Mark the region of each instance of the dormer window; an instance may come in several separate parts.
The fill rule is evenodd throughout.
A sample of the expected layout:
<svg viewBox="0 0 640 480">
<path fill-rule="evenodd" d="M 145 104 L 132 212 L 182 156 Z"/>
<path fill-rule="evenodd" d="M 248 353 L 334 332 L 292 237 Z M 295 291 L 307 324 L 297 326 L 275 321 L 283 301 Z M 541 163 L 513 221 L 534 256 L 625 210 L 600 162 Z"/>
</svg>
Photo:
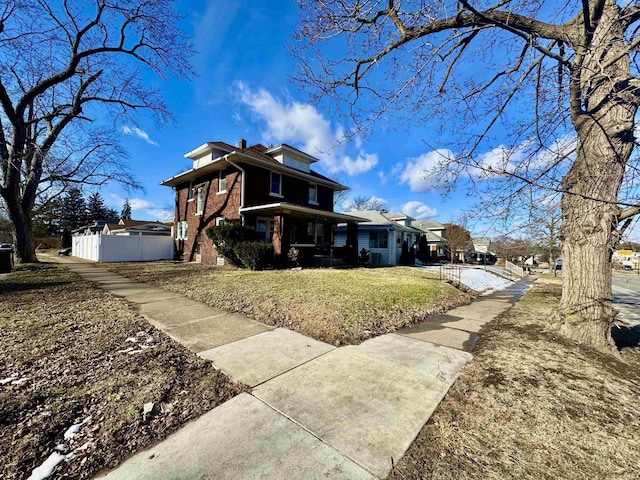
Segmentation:
<svg viewBox="0 0 640 480">
<path fill-rule="evenodd" d="M 282 175 L 278 173 L 271 172 L 270 194 L 273 196 L 282 196 Z"/>
<path fill-rule="evenodd" d="M 317 185 L 315 184 L 309 184 L 309 203 L 317 205 L 318 204 L 317 195 Z"/>
</svg>

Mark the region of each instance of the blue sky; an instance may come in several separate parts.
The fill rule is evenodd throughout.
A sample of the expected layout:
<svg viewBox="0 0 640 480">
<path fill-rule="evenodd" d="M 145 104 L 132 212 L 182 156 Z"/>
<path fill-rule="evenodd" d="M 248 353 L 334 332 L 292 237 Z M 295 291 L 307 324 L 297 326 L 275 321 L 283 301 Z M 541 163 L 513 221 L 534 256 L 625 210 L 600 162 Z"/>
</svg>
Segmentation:
<svg viewBox="0 0 640 480">
<path fill-rule="evenodd" d="M 368 136 L 344 142 L 345 126 L 321 104 L 309 105 L 307 96 L 289 79 L 296 70 L 295 61 L 288 49 L 293 43 L 292 37 L 298 22 L 298 7 L 291 1 L 233 0 L 180 0 L 175 4 L 184 17 L 180 28 L 193 39 L 197 53 L 191 60 L 196 76 L 192 81 L 172 79 L 162 81 L 151 75 L 147 77 L 148 83 L 160 90 L 175 118 L 175 124 L 159 127 L 150 116 L 138 116 L 138 125 L 123 126 L 122 143 L 129 153 L 131 170 L 144 187 L 145 192 L 127 192 L 114 183 L 99 190 L 109 205 L 120 212 L 125 196 L 131 201 L 134 218 L 167 220 L 173 217 L 173 190 L 158 183 L 191 167 L 183 154 L 208 141 L 224 141 L 235 145 L 243 137 L 251 144 L 260 142 L 266 145 L 288 143 L 321 159 L 315 166 L 318 171 L 352 188 L 349 196 L 381 197 L 391 211 L 402 211 L 418 219 L 435 219 L 444 223 L 456 220 L 476 202 L 463 188 L 444 199 L 433 182 L 424 178 L 424 171 L 450 152 L 441 148 L 445 141 L 437 137 L 437 129 L 424 124 L 396 128 L 383 119 Z M 479 153 L 485 163 L 500 161 L 505 153 L 497 149 Z M 474 235 L 497 235 L 485 225 L 473 223 L 467 225 Z"/>
<path fill-rule="evenodd" d="M 423 142 L 430 134 L 425 128 L 396 131 L 380 127 L 366 138 L 343 142 L 345 127 L 331 117 L 321 105 L 308 105 L 306 95 L 289 79 L 297 66 L 288 49 L 298 20 L 297 6 L 291 2 L 182 0 L 176 4 L 184 17 L 182 28 L 193 40 L 198 54 L 191 59 L 197 76 L 191 81 L 171 79 L 163 82 L 149 75 L 148 82 L 161 90 L 175 118 L 175 125 L 158 126 L 150 116 L 139 116 L 137 125 L 124 126 L 122 133 L 122 143 L 129 153 L 131 169 L 146 191 L 127 192 L 114 183 L 99 190 L 109 205 L 119 211 L 126 196 L 133 205 L 133 217 L 144 219 L 165 219 L 172 216 L 173 191 L 157 183 L 190 167 L 184 154 L 205 142 L 219 140 L 234 144 L 243 137 L 251 144 L 260 142 L 267 144 L 289 143 L 321 158 L 315 169 L 351 187 L 350 196 L 362 195 L 384 199 L 391 210 L 405 212 L 417 218 L 433 218 L 445 222 L 456 219 L 466 204 L 464 195 L 444 200 L 423 177 L 423 169 L 437 154 Z"/>
</svg>

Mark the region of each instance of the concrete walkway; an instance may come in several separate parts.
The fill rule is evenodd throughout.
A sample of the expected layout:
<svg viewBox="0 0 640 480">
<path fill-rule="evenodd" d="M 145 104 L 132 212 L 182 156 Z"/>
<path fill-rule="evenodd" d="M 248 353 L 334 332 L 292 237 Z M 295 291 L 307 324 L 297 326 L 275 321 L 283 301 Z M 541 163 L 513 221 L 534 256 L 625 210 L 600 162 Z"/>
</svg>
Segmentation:
<svg viewBox="0 0 640 480">
<path fill-rule="evenodd" d="M 268 326 L 239 315 L 227 313 L 190 300 L 180 295 L 133 281 L 108 271 L 99 264 L 80 262 L 65 258 L 60 260 L 70 269 L 112 295 L 124 298 L 155 326 L 203 357 L 235 379 L 254 388 L 251 394 L 243 393 L 188 424 L 151 449 L 138 453 L 104 476 L 108 479 L 242 479 L 385 478 L 413 441 L 455 380 L 460 370 L 472 356 L 464 349 L 471 349 L 480 327 L 511 306 L 521 295 L 527 282 L 516 283 L 513 289 L 486 297 L 398 333 L 374 338 L 359 345 L 338 348 L 286 329 Z"/>
</svg>

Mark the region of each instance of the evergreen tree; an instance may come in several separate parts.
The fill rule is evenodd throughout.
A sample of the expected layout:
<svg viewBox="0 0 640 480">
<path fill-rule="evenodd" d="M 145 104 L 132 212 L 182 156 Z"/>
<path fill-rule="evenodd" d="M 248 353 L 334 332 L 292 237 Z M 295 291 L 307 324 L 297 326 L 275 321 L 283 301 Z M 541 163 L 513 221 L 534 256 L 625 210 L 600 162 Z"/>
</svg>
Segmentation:
<svg viewBox="0 0 640 480">
<path fill-rule="evenodd" d="M 131 205 L 128 199 L 128 197 L 125 201 L 121 214 L 121 218 L 124 220 L 131 220 Z"/>
<path fill-rule="evenodd" d="M 88 223 L 92 223 L 98 220 L 105 219 L 113 218 L 117 218 L 117 213 L 114 209 L 107 208 L 102 197 L 99 192 L 95 192 L 89 196 L 87 203 L 87 219 Z"/>
<path fill-rule="evenodd" d="M 86 202 L 83 196 L 82 191 L 78 188 L 71 188 L 66 194 L 62 201 L 60 212 L 60 226 L 63 231 L 71 231 L 87 224 L 87 217 L 86 213 L 87 209 Z"/>
</svg>

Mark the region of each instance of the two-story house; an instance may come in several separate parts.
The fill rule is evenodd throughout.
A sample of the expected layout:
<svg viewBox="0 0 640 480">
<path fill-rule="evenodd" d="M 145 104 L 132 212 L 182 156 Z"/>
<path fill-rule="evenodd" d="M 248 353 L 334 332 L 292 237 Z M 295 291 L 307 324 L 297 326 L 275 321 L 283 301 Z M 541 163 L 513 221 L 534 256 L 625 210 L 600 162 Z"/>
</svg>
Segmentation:
<svg viewBox="0 0 640 480">
<path fill-rule="evenodd" d="M 305 256 L 327 253 L 334 244 L 334 229 L 337 222 L 347 222 L 352 245 L 357 244 L 357 217 L 334 212 L 334 192 L 344 190 L 344 186 L 312 170 L 311 165 L 319 160 L 286 144 L 268 148 L 260 144 L 249 146 L 243 138 L 236 147 L 223 142 L 208 142 L 187 153 L 185 157 L 193 161 L 192 168 L 160 183 L 175 188 L 175 227 L 176 249 L 184 260 L 213 264 L 220 263 L 216 250 L 205 232 L 209 226 L 236 221 L 256 228 L 260 240 L 273 243 L 275 255 L 286 255 L 292 246 L 302 250 Z"/>
</svg>

